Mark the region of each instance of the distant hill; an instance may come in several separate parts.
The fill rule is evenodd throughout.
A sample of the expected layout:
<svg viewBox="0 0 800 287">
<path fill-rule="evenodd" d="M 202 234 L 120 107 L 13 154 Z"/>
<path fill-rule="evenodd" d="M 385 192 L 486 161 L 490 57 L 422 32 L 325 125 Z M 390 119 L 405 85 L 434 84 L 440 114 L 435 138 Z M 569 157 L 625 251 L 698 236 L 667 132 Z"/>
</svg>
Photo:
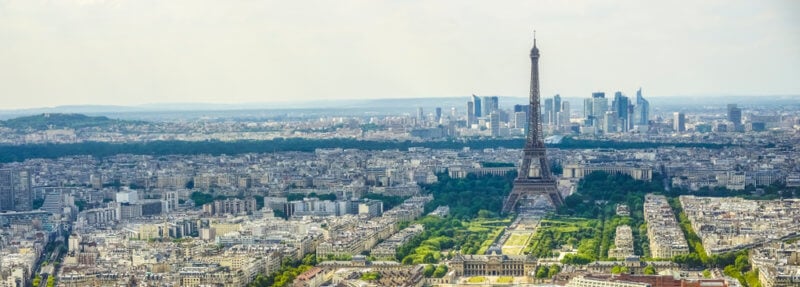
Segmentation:
<svg viewBox="0 0 800 287">
<path fill-rule="evenodd" d="M 444 114 L 449 114 L 454 107 L 456 113 L 463 116 L 471 96 L 466 94 L 458 97 L 393 98 L 375 99 L 331 99 L 303 100 L 280 102 L 256 102 L 227 104 L 223 103 L 185 103 L 180 102 L 147 104 L 132 106 L 92 105 L 79 105 L 9 110 L 0 109 L 0 120 L 45 113 L 54 114 L 72 114 L 76 113 L 91 116 L 109 116 L 119 119 L 130 119 L 150 121 L 209 119 L 280 119 L 286 117 L 360 116 L 367 117 L 382 115 L 415 115 L 418 107 L 422 107 L 424 113 L 430 114 L 439 106 Z M 652 96 L 647 94 L 643 95 L 650 103 L 653 115 L 666 112 L 681 111 L 690 112 L 694 111 L 725 110 L 727 104 L 735 103 L 745 110 L 756 108 L 764 108 L 795 109 L 800 106 L 800 95 L 686 95 Z M 588 92 L 582 96 L 562 95 L 562 101 L 568 101 L 574 114 L 583 110 L 583 100 L 591 96 Z M 501 109 L 510 109 L 517 104 L 528 104 L 528 97 L 499 96 L 499 104 Z M 613 100 L 613 93 L 606 92 L 606 96 Z M 553 97 L 551 95 L 543 95 L 542 100 Z M 627 94 L 634 102 L 635 95 Z"/>
<path fill-rule="evenodd" d="M 126 121 L 113 119 L 103 116 L 89 116 L 80 114 L 46 113 L 42 114 L 15 118 L 4 121 L 0 121 L 0 125 L 9 128 L 17 130 L 26 130 L 31 129 L 36 130 L 59 129 L 68 128 L 77 129 L 91 127 L 107 127 L 113 125 L 131 123 L 138 123 L 134 121 Z"/>
</svg>

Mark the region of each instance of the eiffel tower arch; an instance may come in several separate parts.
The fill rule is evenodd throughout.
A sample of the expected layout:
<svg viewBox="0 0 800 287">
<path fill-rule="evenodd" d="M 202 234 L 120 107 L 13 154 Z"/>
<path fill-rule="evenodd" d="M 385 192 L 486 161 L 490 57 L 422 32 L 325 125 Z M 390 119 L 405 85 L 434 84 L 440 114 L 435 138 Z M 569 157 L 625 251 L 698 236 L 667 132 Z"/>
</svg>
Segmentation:
<svg viewBox="0 0 800 287">
<path fill-rule="evenodd" d="M 534 33 L 534 43 L 530 54 L 531 62 L 531 72 L 529 118 L 529 124 L 526 142 L 523 151 L 523 160 L 517 177 L 514 181 L 512 191 L 503 203 L 502 214 L 517 211 L 517 207 L 532 207 L 534 198 L 543 197 L 556 209 L 563 204 L 563 199 L 556 185 L 556 181 L 551 172 L 546 156 L 546 149 L 543 139 L 542 127 L 540 119 L 540 101 L 539 78 L 538 61 L 540 56 Z"/>
</svg>

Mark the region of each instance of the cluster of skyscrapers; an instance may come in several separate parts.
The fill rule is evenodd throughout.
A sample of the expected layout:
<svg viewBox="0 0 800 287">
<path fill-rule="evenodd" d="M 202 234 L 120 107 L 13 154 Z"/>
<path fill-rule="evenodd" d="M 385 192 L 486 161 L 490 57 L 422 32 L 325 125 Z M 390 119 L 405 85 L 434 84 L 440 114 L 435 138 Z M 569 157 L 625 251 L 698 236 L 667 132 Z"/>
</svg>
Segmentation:
<svg viewBox="0 0 800 287">
<path fill-rule="evenodd" d="M 542 120 L 543 124 L 547 125 L 558 126 L 564 125 L 569 123 L 570 112 L 569 101 L 562 101 L 560 94 L 556 94 L 552 99 L 545 99 L 544 104 L 544 110 L 542 114 Z"/>
<path fill-rule="evenodd" d="M 621 92 L 616 92 L 610 106 L 604 92 L 594 92 L 590 98 L 584 100 L 584 126 L 590 127 L 594 127 L 595 131 L 608 133 L 617 132 L 627 132 L 637 127 L 644 127 L 649 124 L 650 112 L 649 102 L 642 97 L 641 87 L 636 93 L 636 100 L 634 104 L 631 100 Z"/>
<path fill-rule="evenodd" d="M 470 127 L 479 123 L 479 118 L 484 118 L 489 119 L 491 135 L 494 136 L 498 136 L 500 129 L 500 120 L 507 117 L 504 115 L 501 117 L 502 110 L 499 109 L 499 98 L 496 96 L 479 97 L 473 94 L 471 100 L 467 102 L 467 126 Z"/>
<path fill-rule="evenodd" d="M 467 125 L 478 124 L 478 118 L 483 117 L 491 117 L 493 113 L 499 113 L 499 100 L 497 96 L 483 97 L 482 99 L 476 95 L 472 95 L 472 100 L 467 103 Z"/>
</svg>

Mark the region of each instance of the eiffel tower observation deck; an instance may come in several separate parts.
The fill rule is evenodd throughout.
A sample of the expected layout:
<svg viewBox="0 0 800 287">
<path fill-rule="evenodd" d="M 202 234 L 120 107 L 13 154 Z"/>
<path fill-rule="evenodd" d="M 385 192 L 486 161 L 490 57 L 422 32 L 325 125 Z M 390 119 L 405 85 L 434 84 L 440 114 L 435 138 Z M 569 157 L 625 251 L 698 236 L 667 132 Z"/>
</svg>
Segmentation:
<svg viewBox="0 0 800 287">
<path fill-rule="evenodd" d="M 540 116 L 540 96 L 538 63 L 540 56 L 539 50 L 536 45 L 536 39 L 534 34 L 534 43 L 530 53 L 531 65 L 529 120 L 529 125 L 526 142 L 523 151 L 523 161 L 519 169 L 518 177 L 514 181 L 512 191 L 503 203 L 502 214 L 533 208 L 537 198 L 545 198 L 552 208 L 557 208 L 563 204 L 563 199 L 556 186 L 556 181 L 551 172 L 546 156 L 546 149 L 544 144 Z"/>
</svg>

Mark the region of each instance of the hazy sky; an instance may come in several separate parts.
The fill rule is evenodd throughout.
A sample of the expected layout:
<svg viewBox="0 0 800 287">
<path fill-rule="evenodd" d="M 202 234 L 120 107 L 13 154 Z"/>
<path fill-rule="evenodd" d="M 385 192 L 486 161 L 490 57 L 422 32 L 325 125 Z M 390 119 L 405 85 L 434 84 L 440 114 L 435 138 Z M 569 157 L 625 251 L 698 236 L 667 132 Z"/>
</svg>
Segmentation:
<svg viewBox="0 0 800 287">
<path fill-rule="evenodd" d="M 541 54 L 541 87 L 544 96 L 588 97 L 595 90 L 633 94 L 640 85 L 646 96 L 713 94 L 800 94 L 800 1 L 462 1 L 370 1 L 126 0 L 115 1 L 85 0 L 0 0 L 0 109 L 86 104 L 130 105 L 167 102 L 236 103 L 328 99 L 467 96 L 473 93 L 485 95 L 527 96 L 531 32 L 535 27 Z"/>
</svg>

